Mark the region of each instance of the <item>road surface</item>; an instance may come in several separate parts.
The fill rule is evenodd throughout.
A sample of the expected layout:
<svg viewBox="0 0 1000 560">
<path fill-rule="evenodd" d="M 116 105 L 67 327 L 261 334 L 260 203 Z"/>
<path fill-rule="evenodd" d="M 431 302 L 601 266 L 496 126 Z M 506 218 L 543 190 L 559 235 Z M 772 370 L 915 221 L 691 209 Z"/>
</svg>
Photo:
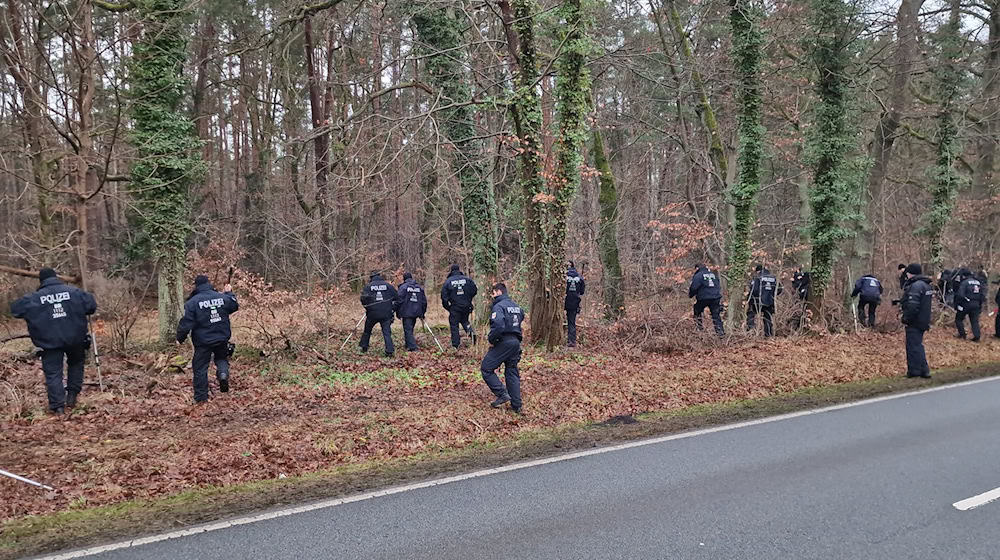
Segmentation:
<svg viewBox="0 0 1000 560">
<path fill-rule="evenodd" d="M 125 548 L 79 551 L 60 558 L 177 560 L 408 559 L 800 559 L 1000 559 L 1000 501 L 990 502 L 1000 484 L 1000 380 L 990 380 L 960 386 L 704 432 L 540 464 L 413 488 L 299 512 L 272 512 L 269 520 L 214 524 L 207 531 Z"/>
</svg>

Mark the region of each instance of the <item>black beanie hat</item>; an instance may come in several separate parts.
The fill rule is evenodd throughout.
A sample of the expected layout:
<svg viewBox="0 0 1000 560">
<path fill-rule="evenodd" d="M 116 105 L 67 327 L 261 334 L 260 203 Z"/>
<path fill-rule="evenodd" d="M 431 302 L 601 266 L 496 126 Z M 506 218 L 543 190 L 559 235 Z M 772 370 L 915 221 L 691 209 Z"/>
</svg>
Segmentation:
<svg viewBox="0 0 1000 560">
<path fill-rule="evenodd" d="M 40 269 L 38 276 L 40 281 L 43 281 L 49 278 L 57 277 L 57 272 L 53 269 L 48 267 Z"/>
<path fill-rule="evenodd" d="M 763 265 L 761 264 L 757 264 L 755 267 L 755 272 L 761 272 L 763 269 Z"/>
<path fill-rule="evenodd" d="M 404 272 L 403 277 L 404 281 L 412 279 L 412 274 L 409 272 Z"/>
<path fill-rule="evenodd" d="M 922 275 L 922 268 L 920 264 L 916 263 L 910 263 L 906 268 L 906 273 L 913 275 Z"/>
<path fill-rule="evenodd" d="M 203 275 L 198 275 L 195 279 L 195 286 L 199 286 L 200 285 L 209 283 L 209 280 L 207 276 Z"/>
<path fill-rule="evenodd" d="M 453 272 L 458 271 L 460 270 L 460 266 L 457 264 L 452 264 L 450 267 L 450 271 Z"/>
</svg>

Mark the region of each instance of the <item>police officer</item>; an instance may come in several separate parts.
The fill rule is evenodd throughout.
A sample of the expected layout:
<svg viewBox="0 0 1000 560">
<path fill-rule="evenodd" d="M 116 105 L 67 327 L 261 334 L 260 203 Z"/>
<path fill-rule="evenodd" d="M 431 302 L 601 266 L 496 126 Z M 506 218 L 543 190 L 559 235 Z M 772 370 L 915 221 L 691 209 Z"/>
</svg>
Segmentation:
<svg viewBox="0 0 1000 560">
<path fill-rule="evenodd" d="M 719 279 L 716 273 L 710 270 L 702 264 L 698 264 L 689 289 L 689 298 L 695 298 L 694 311 L 696 326 L 699 331 L 704 329 L 703 320 L 704 309 L 708 308 L 717 334 L 721 337 L 725 334 L 723 323 L 721 317 L 721 303 L 722 293 Z"/>
<path fill-rule="evenodd" d="M 1000 288 L 999 286 L 995 298 L 996 307 L 997 306 L 995 314 L 995 332 L 994 337 L 1000 339 Z M 993 282 L 999 284 L 1000 284 L 1000 280 Z"/>
<path fill-rule="evenodd" d="M 973 337 L 972 341 L 977 342 L 981 341 L 980 320 L 981 309 L 985 303 L 986 288 L 980 280 L 967 269 L 961 269 L 958 274 L 963 278 L 955 295 L 956 325 L 958 332 L 958 338 L 966 339 L 965 318 L 969 318 Z"/>
<path fill-rule="evenodd" d="M 900 290 L 903 290 L 907 279 L 906 265 L 901 263 L 898 265 L 899 277 L 899 286 Z"/>
<path fill-rule="evenodd" d="M 878 279 L 872 273 L 859 278 L 856 282 L 851 298 L 860 296 L 858 311 L 858 315 L 861 325 L 874 329 L 876 322 L 876 311 L 881 301 L 881 296 L 883 292 L 883 287 Z M 867 323 L 865 311 L 867 306 Z"/>
<path fill-rule="evenodd" d="M 225 285 L 223 293 L 216 291 L 205 275 L 198 275 L 195 280 L 195 288 L 184 305 L 184 314 L 177 327 L 176 339 L 178 344 L 182 344 L 190 333 L 194 349 L 192 361 L 194 398 L 196 403 L 202 403 L 208 401 L 208 370 L 210 363 L 214 359 L 220 391 L 224 393 L 229 391 L 230 368 L 228 359 L 231 354 L 231 326 L 229 316 L 240 308 L 230 284 Z"/>
<path fill-rule="evenodd" d="M 497 399 L 490 404 L 494 408 L 499 408 L 510 402 L 513 412 L 521 413 L 522 404 L 518 366 L 521 357 L 522 323 L 524 319 L 523 310 L 508 295 L 506 286 L 502 283 L 498 283 L 493 288 L 492 294 L 494 298 L 488 340 L 491 346 L 481 362 L 481 372 L 484 380 Z M 500 365 L 505 365 L 504 376 L 506 385 L 500 381 L 496 373 Z"/>
<path fill-rule="evenodd" d="M 63 283 L 52 268 L 44 268 L 39 271 L 40 288 L 36 291 L 10 304 L 13 317 L 26 320 L 29 335 L 34 345 L 41 349 L 42 367 L 46 383 L 49 411 L 54 414 L 63 414 L 66 408 L 72 409 L 77 403 L 83 385 L 85 357 L 89 342 L 87 316 L 95 313 L 97 306 L 94 297 L 89 293 Z M 63 376 L 64 358 L 66 363 L 66 385 Z"/>
<path fill-rule="evenodd" d="M 799 300 L 803 302 L 807 301 L 810 295 L 811 283 L 811 277 L 809 271 L 803 271 L 801 265 L 792 277 L 792 285 L 795 290 Z"/>
<path fill-rule="evenodd" d="M 404 282 L 398 287 L 398 297 L 399 303 L 397 313 L 402 322 L 404 334 L 404 339 L 407 351 L 414 351 L 418 349 L 414 334 L 414 329 L 417 319 L 423 320 L 426 314 L 427 306 L 426 295 L 422 286 L 414 281 L 411 273 L 405 272 L 403 276 Z"/>
<path fill-rule="evenodd" d="M 931 278 L 923 275 L 921 265 L 915 263 L 907 266 L 905 271 L 907 276 L 902 301 L 902 321 L 905 326 L 906 339 L 907 377 L 920 377 L 927 378 L 931 377 L 923 341 L 925 332 L 930 330 L 932 302 L 934 291 Z"/>
<path fill-rule="evenodd" d="M 373 328 L 378 323 L 381 327 L 385 348 L 385 357 L 392 357 L 394 353 L 394 347 L 391 334 L 391 327 L 393 320 L 393 315 L 399 305 L 397 290 L 382 277 L 378 271 L 373 271 L 370 276 L 370 282 L 362 289 L 360 300 L 365 309 L 366 316 L 364 330 L 359 345 L 362 353 L 367 353 Z"/>
<path fill-rule="evenodd" d="M 567 346 L 572 348 L 576 346 L 577 338 L 577 328 L 576 321 L 580 307 L 581 299 L 585 294 L 585 282 L 583 278 L 577 271 L 573 262 L 569 260 L 566 278 L 567 285 L 564 306 L 567 316 L 567 332 L 568 338 Z"/>
<path fill-rule="evenodd" d="M 469 317 L 473 310 L 473 298 L 477 295 L 478 289 L 474 281 L 461 272 L 459 265 L 452 264 L 448 276 L 442 287 L 441 294 L 442 307 L 449 312 L 449 322 L 451 333 L 451 345 L 456 349 L 460 348 L 461 338 L 459 328 L 460 324 L 471 338 L 474 345 L 476 339 L 472 328 L 469 322 Z"/>
<path fill-rule="evenodd" d="M 763 265 L 758 264 L 755 268 L 756 275 L 753 279 L 749 288 L 749 304 L 747 314 L 747 331 L 755 329 L 755 319 L 758 314 L 763 314 L 764 337 L 773 337 L 773 315 L 775 311 L 776 296 L 782 292 L 782 287 L 778 282 L 776 277 Z"/>
</svg>

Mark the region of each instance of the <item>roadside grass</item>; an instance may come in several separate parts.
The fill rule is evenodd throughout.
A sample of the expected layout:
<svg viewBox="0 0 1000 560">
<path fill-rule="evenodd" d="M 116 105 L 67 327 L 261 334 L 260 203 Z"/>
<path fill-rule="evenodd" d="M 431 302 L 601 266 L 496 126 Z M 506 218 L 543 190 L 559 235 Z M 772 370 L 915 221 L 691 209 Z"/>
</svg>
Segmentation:
<svg viewBox="0 0 1000 560">
<path fill-rule="evenodd" d="M 512 437 L 487 437 L 461 448 L 438 446 L 408 457 L 370 461 L 292 477 L 218 486 L 200 486 L 171 496 L 148 500 L 135 500 L 99 507 L 87 507 L 85 502 L 75 502 L 71 510 L 13 520 L 0 527 L 0 560 L 139 536 L 288 505 L 341 496 L 545 456 L 815 408 L 894 393 L 1000 375 L 1000 363 L 989 363 L 937 371 L 931 380 L 884 378 L 840 384 L 811 386 L 795 391 L 761 398 L 689 406 L 668 411 L 649 411 L 630 416 L 618 416 L 598 422 L 571 423 L 520 432 Z M 366 431 L 381 432 L 392 428 L 376 413 L 365 416 Z M 410 372 L 384 367 L 377 376 L 409 378 Z M 332 382 L 341 382 L 335 373 L 329 373 Z M 337 445 L 329 441 L 320 445 Z"/>
</svg>

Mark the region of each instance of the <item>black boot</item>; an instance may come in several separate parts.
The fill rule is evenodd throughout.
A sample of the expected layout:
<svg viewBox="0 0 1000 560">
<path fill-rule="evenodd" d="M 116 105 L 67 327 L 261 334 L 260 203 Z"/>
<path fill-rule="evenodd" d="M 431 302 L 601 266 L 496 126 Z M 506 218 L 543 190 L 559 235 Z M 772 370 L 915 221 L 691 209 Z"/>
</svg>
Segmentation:
<svg viewBox="0 0 1000 560">
<path fill-rule="evenodd" d="M 69 409 L 73 409 L 77 404 L 78 397 L 78 393 L 74 392 L 68 392 L 67 395 L 65 407 Z"/>
<path fill-rule="evenodd" d="M 229 377 L 228 373 L 217 373 L 217 378 L 219 385 L 220 392 L 225 393 L 229 392 Z"/>
<path fill-rule="evenodd" d="M 492 408 L 499 408 L 510 402 L 510 398 L 506 393 L 492 402 L 491 405 Z"/>
</svg>

